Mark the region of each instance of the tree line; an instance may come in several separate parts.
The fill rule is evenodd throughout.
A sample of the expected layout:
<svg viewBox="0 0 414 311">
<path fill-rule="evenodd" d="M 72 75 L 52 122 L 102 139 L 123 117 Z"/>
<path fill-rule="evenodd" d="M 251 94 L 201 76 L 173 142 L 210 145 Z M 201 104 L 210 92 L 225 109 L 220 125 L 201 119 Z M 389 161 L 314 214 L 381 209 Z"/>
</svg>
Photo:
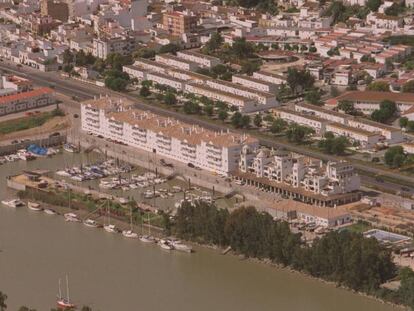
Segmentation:
<svg viewBox="0 0 414 311">
<path fill-rule="evenodd" d="M 300 233 L 292 233 L 287 222 L 274 220 L 268 213 L 258 211 L 253 207 L 242 207 L 230 212 L 225 209 L 219 209 L 214 205 L 201 202 L 193 204 L 185 202 L 178 210 L 172 224 L 172 233 L 180 238 L 206 244 L 213 244 L 223 247 L 231 246 L 232 250 L 247 257 L 263 259 L 268 259 L 277 264 L 290 267 L 294 269 L 325 280 L 331 281 L 356 291 L 360 291 L 399 303 L 414 306 L 414 272 L 406 273 L 399 291 L 393 292 L 380 288 L 381 284 L 397 276 L 397 269 L 392 260 L 391 251 L 383 246 L 374 238 L 365 238 L 360 234 L 345 230 L 331 232 L 322 237 L 315 240 L 311 246 L 302 241 Z"/>
</svg>

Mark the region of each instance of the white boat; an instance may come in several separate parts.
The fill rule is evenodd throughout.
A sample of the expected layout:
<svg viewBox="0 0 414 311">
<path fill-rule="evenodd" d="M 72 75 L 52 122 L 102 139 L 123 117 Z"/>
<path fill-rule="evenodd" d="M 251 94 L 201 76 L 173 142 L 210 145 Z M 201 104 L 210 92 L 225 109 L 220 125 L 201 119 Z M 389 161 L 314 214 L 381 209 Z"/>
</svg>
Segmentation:
<svg viewBox="0 0 414 311">
<path fill-rule="evenodd" d="M 71 222 L 80 222 L 80 220 L 79 220 L 77 215 L 73 213 L 68 213 L 64 214 L 64 217 L 66 221 Z"/>
<path fill-rule="evenodd" d="M 0 202 L 4 205 L 15 208 L 18 207 L 24 206 L 25 204 L 21 200 L 17 199 L 13 199 L 9 200 L 3 200 Z"/>
<path fill-rule="evenodd" d="M 70 302 L 69 291 L 69 287 L 68 278 L 66 275 L 66 297 L 64 297 L 62 296 L 61 287 L 61 281 L 59 278 L 59 293 L 57 297 L 57 305 L 60 309 L 65 310 L 73 309 L 76 308 L 76 305 Z"/>
<path fill-rule="evenodd" d="M 130 229 L 128 230 L 123 230 L 122 233 L 123 236 L 129 238 L 134 238 L 134 239 L 138 238 L 138 234 L 133 231 L 132 221 L 132 209 L 130 206 Z"/>
<path fill-rule="evenodd" d="M 189 246 L 184 244 L 179 240 L 173 240 L 171 243 L 175 250 L 191 253 L 192 252 L 192 248 Z"/>
<path fill-rule="evenodd" d="M 55 215 L 56 213 L 57 212 L 52 209 L 45 208 L 44 211 L 46 214 L 51 215 Z"/>
<path fill-rule="evenodd" d="M 140 238 L 139 238 L 141 242 L 148 243 L 155 243 L 156 241 L 156 240 L 153 236 L 149 235 L 142 235 L 144 236 L 140 236 Z"/>
<path fill-rule="evenodd" d="M 98 226 L 97 222 L 94 220 L 90 219 L 86 219 L 83 223 L 85 226 L 90 227 L 97 228 Z"/>
<path fill-rule="evenodd" d="M 33 211 L 41 211 L 42 209 L 40 205 L 40 204 L 34 202 L 30 202 L 29 200 L 28 204 L 28 208 Z"/>
<path fill-rule="evenodd" d="M 103 227 L 106 232 L 112 233 L 116 233 L 118 231 L 116 227 L 114 226 L 116 225 L 111 224 L 110 217 L 109 206 L 108 204 L 107 208 L 107 212 L 108 224 L 105 224 L 105 222 Z M 109 200 L 108 199 L 108 203 L 109 205 Z"/>
<path fill-rule="evenodd" d="M 129 238 L 138 238 L 138 234 L 134 232 L 131 230 L 123 230 L 122 233 L 123 236 Z"/>
<path fill-rule="evenodd" d="M 63 148 L 66 151 L 71 153 L 75 153 L 79 152 L 79 150 L 75 145 L 68 143 L 64 145 Z"/>
<path fill-rule="evenodd" d="M 167 250 L 172 250 L 174 249 L 172 245 L 166 240 L 165 239 L 161 239 L 158 243 L 158 244 L 162 249 Z"/>
</svg>

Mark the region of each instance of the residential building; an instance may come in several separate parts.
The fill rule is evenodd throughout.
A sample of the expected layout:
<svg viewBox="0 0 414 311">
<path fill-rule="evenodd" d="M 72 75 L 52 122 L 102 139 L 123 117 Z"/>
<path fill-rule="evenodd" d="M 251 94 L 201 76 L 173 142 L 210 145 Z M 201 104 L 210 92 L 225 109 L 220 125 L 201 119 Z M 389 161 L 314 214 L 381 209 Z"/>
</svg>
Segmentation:
<svg viewBox="0 0 414 311">
<path fill-rule="evenodd" d="M 160 64 L 164 64 L 170 66 L 175 67 L 179 69 L 191 71 L 196 71 L 199 67 L 197 63 L 190 61 L 187 60 L 183 58 L 180 58 L 171 54 L 160 54 L 155 56 L 155 61 Z"/>
<path fill-rule="evenodd" d="M 330 123 L 326 125 L 326 131 L 331 132 L 336 136 L 342 136 L 348 138 L 352 142 L 358 142 L 362 148 L 366 148 L 368 149 L 372 148 L 377 144 L 382 141 L 381 133 L 372 132 L 357 128 L 355 128 L 339 123 Z"/>
<path fill-rule="evenodd" d="M 111 38 L 99 38 L 93 39 L 93 47 L 92 54 L 96 57 L 103 59 L 106 59 L 109 54 L 114 53 L 118 53 L 122 55 L 127 55 L 133 52 L 136 47 L 136 43 L 134 38 L 130 37 L 115 37 Z"/>
<path fill-rule="evenodd" d="M 270 82 L 264 81 L 250 76 L 244 75 L 234 74 L 232 77 L 232 81 L 233 83 L 237 83 L 250 88 L 258 90 L 262 92 L 272 93 L 275 94 L 279 86 Z"/>
<path fill-rule="evenodd" d="M 49 16 L 60 21 L 65 22 L 67 21 L 69 16 L 69 12 L 68 5 L 64 1 L 54 0 L 41 0 L 40 4 L 41 10 L 41 15 L 44 16 Z"/>
<path fill-rule="evenodd" d="M 26 92 L 19 93 L 6 96 L 0 97 L 0 115 L 5 115 L 37 108 L 49 105 L 56 103 L 53 90 L 49 88 L 43 87 L 38 89 L 30 90 Z"/>
<path fill-rule="evenodd" d="M 190 33 L 196 30 L 197 26 L 197 20 L 198 20 L 197 16 L 183 13 L 183 12 L 174 11 L 172 12 L 163 13 L 162 22 L 164 31 L 165 30 L 170 34 L 175 36 L 179 36 L 186 33 Z"/>
<path fill-rule="evenodd" d="M 194 63 L 197 63 L 199 67 L 210 68 L 214 67 L 222 63 L 220 59 L 218 58 L 207 55 L 198 52 L 187 50 L 177 51 L 177 57 L 181 58 Z"/>
<path fill-rule="evenodd" d="M 156 154 L 160 157 L 178 161 L 186 165 L 190 163 L 205 170 L 226 175 L 238 168 L 238 161 L 242 147 L 258 148 L 258 140 L 250 136 L 227 132 L 215 132 L 199 126 L 181 122 L 175 119 L 154 114 L 148 111 L 134 109 L 110 98 L 104 96 L 103 98 L 86 101 L 81 104 L 81 112 L 82 130 L 124 143 L 135 148 Z"/>
<path fill-rule="evenodd" d="M 303 114 L 299 112 L 282 108 L 276 108 L 271 110 L 273 114 L 277 117 L 282 119 L 290 123 L 294 123 L 309 127 L 315 130 L 316 135 L 322 136 L 325 132 L 328 121 L 317 116 L 309 114 Z"/>
</svg>

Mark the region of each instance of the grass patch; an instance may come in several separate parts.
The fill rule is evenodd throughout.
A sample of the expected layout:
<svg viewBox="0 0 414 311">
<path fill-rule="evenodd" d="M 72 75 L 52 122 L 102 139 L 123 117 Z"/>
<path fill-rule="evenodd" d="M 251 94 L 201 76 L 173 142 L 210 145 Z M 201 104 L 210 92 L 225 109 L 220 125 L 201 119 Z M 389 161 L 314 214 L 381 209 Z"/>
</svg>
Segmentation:
<svg viewBox="0 0 414 311">
<path fill-rule="evenodd" d="M 36 115 L 19 118 L 6 121 L 0 123 L 0 134 L 8 134 L 14 132 L 25 130 L 41 126 L 51 119 L 58 116 L 64 116 L 64 112 L 58 108 L 52 111 L 40 113 Z"/>
<path fill-rule="evenodd" d="M 362 221 L 359 221 L 351 225 L 343 229 L 351 232 L 358 233 L 362 233 L 369 230 L 373 228 L 372 226 L 367 223 Z"/>
</svg>

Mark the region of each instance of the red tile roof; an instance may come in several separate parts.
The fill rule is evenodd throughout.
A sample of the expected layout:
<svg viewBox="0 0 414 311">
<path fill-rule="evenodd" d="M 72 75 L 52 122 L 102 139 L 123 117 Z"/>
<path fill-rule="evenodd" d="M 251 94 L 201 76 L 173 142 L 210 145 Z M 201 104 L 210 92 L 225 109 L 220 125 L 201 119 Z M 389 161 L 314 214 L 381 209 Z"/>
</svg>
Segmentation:
<svg viewBox="0 0 414 311">
<path fill-rule="evenodd" d="M 32 97 L 40 96 L 46 94 L 51 94 L 55 92 L 51 89 L 46 87 L 42 87 L 44 88 L 39 88 L 31 91 L 20 93 L 2 97 L 0 97 L 0 104 L 6 104 L 12 101 L 23 100 L 28 99 Z"/>
</svg>

